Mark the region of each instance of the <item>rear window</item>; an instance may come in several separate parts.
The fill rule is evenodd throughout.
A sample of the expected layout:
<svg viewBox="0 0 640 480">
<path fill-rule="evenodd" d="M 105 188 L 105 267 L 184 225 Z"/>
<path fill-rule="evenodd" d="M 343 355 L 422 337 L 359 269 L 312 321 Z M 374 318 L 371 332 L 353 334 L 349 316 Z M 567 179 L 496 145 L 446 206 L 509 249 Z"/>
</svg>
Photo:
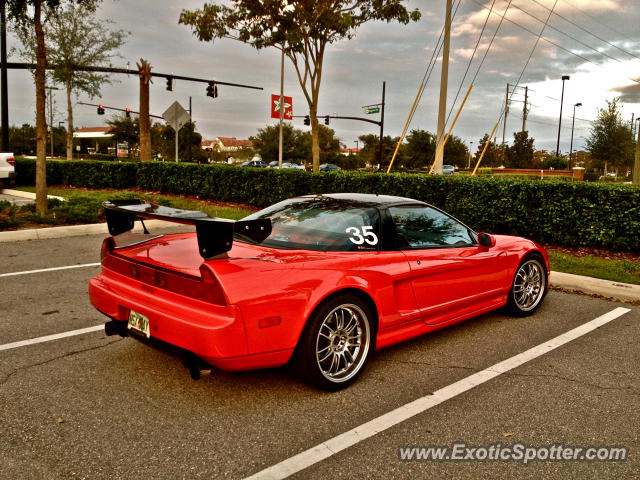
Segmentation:
<svg viewBox="0 0 640 480">
<path fill-rule="evenodd" d="M 377 209 L 362 207 L 355 203 L 324 198 L 310 199 L 286 200 L 248 216 L 243 220 L 270 218 L 272 225 L 272 232 L 260 245 L 276 248 L 289 249 L 301 249 L 321 251 L 346 251 L 377 250 L 379 246 L 379 214 Z M 247 243 L 259 243 L 237 233 L 234 240 Z"/>
</svg>

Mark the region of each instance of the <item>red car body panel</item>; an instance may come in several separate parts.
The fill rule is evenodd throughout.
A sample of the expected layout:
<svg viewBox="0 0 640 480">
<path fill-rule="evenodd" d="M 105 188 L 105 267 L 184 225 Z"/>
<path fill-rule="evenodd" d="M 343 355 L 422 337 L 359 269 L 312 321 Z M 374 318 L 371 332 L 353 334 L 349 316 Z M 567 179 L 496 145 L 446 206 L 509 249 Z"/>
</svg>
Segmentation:
<svg viewBox="0 0 640 480">
<path fill-rule="evenodd" d="M 549 272 L 548 256 L 540 245 L 519 237 L 494 236 L 496 245 L 492 247 L 474 246 L 413 250 L 332 252 L 301 250 L 283 250 L 236 242 L 226 256 L 205 261 L 199 256 L 196 233 L 168 235 L 137 245 L 108 252 L 106 258 L 120 262 L 119 269 L 104 261 L 101 273 L 90 281 L 89 291 L 92 304 L 107 316 L 118 321 L 127 321 L 130 309 L 149 317 L 152 337 L 192 352 L 212 365 L 225 370 L 243 370 L 283 365 L 290 359 L 306 323 L 316 307 L 333 294 L 347 290 L 356 291 L 370 302 L 377 320 L 376 348 L 382 348 L 505 305 L 514 274 L 519 263 L 528 252 L 537 251 L 542 255 Z M 223 295 L 217 304 L 163 288 L 161 271 L 187 282 L 204 282 L 200 269 L 203 264 L 212 274 Z M 136 278 L 132 278 L 123 268 L 135 269 Z"/>
</svg>

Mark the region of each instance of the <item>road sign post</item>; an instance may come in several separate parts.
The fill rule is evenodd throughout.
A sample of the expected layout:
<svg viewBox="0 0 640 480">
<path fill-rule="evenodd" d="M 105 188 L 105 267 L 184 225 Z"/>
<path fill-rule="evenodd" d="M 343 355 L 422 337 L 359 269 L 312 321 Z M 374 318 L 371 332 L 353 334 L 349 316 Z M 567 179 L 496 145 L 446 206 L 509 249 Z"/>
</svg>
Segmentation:
<svg viewBox="0 0 640 480">
<path fill-rule="evenodd" d="M 162 115 L 164 119 L 175 131 L 175 161 L 178 162 L 178 132 L 183 126 L 189 122 L 189 113 L 181 106 L 179 102 L 175 101 Z"/>
</svg>

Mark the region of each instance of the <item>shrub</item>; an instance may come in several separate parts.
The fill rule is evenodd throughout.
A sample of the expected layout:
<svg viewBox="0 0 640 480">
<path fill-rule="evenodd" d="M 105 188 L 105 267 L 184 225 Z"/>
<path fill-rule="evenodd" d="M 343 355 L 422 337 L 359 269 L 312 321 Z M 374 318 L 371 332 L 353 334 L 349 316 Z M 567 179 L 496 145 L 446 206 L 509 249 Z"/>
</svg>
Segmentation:
<svg viewBox="0 0 640 480">
<path fill-rule="evenodd" d="M 388 174 L 344 171 L 317 173 L 292 170 L 242 168 L 225 165 L 204 165 L 162 162 L 95 162 L 49 161 L 47 170 L 49 183 L 72 185 L 77 187 L 126 189 L 133 187 L 162 192 L 195 195 L 216 200 L 246 203 L 258 206 L 266 206 L 286 198 L 306 194 L 340 192 L 379 193 L 420 199 L 448 211 L 477 231 L 522 235 L 548 244 L 602 247 L 625 250 L 640 250 L 640 189 L 636 186 L 626 185 L 536 181 L 490 176 L 481 178 L 461 175 L 439 176 L 400 173 Z M 18 181 L 23 184 L 33 184 L 34 160 L 20 160 L 15 161 Z"/>
</svg>

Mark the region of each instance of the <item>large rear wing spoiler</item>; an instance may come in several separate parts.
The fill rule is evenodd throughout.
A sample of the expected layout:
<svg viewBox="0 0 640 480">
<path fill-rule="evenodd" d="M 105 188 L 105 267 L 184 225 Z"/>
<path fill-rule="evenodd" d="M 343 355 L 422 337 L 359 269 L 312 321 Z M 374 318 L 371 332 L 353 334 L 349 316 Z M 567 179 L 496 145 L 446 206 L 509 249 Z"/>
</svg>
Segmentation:
<svg viewBox="0 0 640 480">
<path fill-rule="evenodd" d="M 238 233 L 260 243 L 271 234 L 271 221 L 267 219 L 261 219 L 242 221 L 236 221 L 220 218 L 210 217 L 204 212 L 172 208 L 148 203 L 144 203 L 140 200 L 111 200 L 103 203 L 109 233 L 113 236 L 119 235 L 132 230 L 136 220 L 154 219 L 195 226 L 197 236 L 199 252 L 203 258 L 209 258 L 230 250 L 232 246 L 234 233 Z"/>
</svg>

